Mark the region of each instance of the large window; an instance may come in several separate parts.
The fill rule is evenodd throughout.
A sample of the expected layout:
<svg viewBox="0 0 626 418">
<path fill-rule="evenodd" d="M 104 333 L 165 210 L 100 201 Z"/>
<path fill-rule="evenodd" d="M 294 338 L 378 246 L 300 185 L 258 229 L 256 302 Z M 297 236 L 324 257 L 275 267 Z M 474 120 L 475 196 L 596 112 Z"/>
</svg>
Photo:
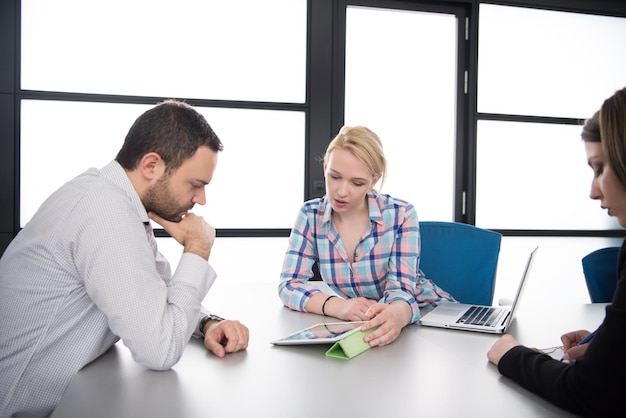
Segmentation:
<svg viewBox="0 0 626 418">
<path fill-rule="evenodd" d="M 319 162 L 323 149 L 342 124 L 364 124 L 381 135 L 390 163 L 389 176 L 382 190 L 415 203 L 421 219 L 462 220 L 489 228 L 512 230 L 602 230 L 616 227 L 587 197 L 589 173 L 583 162 L 578 134 L 580 120 L 590 116 L 604 98 L 625 84 L 626 64 L 618 40 L 626 38 L 626 18 L 479 3 L 474 16 L 471 8 L 446 2 L 291 0 L 255 1 L 184 0 L 176 3 L 144 0 L 121 1 L 23 0 L 21 6 L 18 119 L 19 227 L 23 226 L 46 196 L 63 182 L 92 166 L 101 166 L 113 157 L 134 117 L 160 99 L 171 97 L 192 101 L 206 116 L 226 145 L 214 182 L 207 190 L 212 201 L 204 210 L 221 229 L 288 229 L 301 200 L 322 194 Z M 472 45 L 476 45 L 477 63 L 471 64 Z M 257 205 L 270 195 L 272 205 Z"/>
<path fill-rule="evenodd" d="M 61 184 L 90 167 L 101 167 L 114 157 L 134 118 L 163 98 L 187 100 L 203 113 L 225 144 L 213 182 L 207 188 L 208 204 L 197 211 L 216 227 L 220 239 L 211 258 L 221 276 L 254 281 L 261 277 L 277 278 L 286 238 L 301 201 L 324 194 L 320 159 L 328 142 L 343 124 L 365 124 L 381 136 L 391 165 L 383 191 L 414 202 L 421 220 L 456 220 L 505 232 L 499 266 L 496 296 L 510 296 L 530 248 L 539 243 L 541 249 L 534 275 L 551 279 L 529 286 L 528 294 L 546 298 L 562 289 L 576 289 L 578 301 L 584 294 L 580 258 L 592 249 L 621 243 L 621 228 L 588 197 L 591 176 L 579 136 L 581 121 L 592 115 L 606 97 L 626 84 L 626 63 L 621 42 L 626 36 L 626 3 L 602 0 L 592 2 L 560 0 L 501 2 L 430 0 L 184 0 L 173 2 L 158 0 L 12 0 L 0 3 L 0 105 L 4 116 L 0 124 L 1 196 L 0 244 L 4 245 L 28 221 L 40 203 Z M 160 245 L 175 266 L 181 246 L 160 233 Z M 254 267 L 241 278 L 242 253 L 249 264 L 270 274 L 255 276 Z"/>
<path fill-rule="evenodd" d="M 583 143 L 580 138 L 581 126 L 508 121 L 492 121 L 478 120 L 478 132 L 476 225 L 494 229 L 549 230 L 588 229 L 597 230 L 617 228 L 616 220 L 600 209 L 599 202 L 590 199 L 589 194 L 593 171 L 587 166 Z"/>
<path fill-rule="evenodd" d="M 226 229 L 290 228 L 292 220 L 301 204 L 304 196 L 304 130 L 305 120 L 303 112 L 264 110 L 195 107 L 205 116 L 224 144 L 224 151 L 219 154 L 217 168 L 212 181 L 206 188 L 207 202 L 205 206 L 194 208 L 194 212 L 205 217 L 214 227 Z M 21 170 L 20 183 L 21 207 L 20 218 L 23 227 L 46 197 L 71 178 L 91 167 L 102 167 L 115 158 L 128 130 L 136 117 L 152 106 L 131 104 L 60 101 L 24 100 L 21 107 Z M 279 154 L 290 156 L 276 160 Z"/>
<path fill-rule="evenodd" d="M 345 125 L 365 125 L 373 130 L 381 137 L 389 165 L 388 176 L 381 190 L 415 204 L 420 220 L 454 220 L 455 165 L 457 124 L 457 96 L 459 48 L 457 39 L 459 20 L 454 14 L 366 7 L 348 6 L 346 13 L 345 71 Z M 465 21 L 461 19 L 464 28 Z"/>
<path fill-rule="evenodd" d="M 142 0 L 115 0 L 84 2 L 79 0 L 22 0 L 21 5 L 21 88 L 27 97 L 20 101 L 20 227 L 24 226 L 47 196 L 66 181 L 91 167 L 101 167 L 114 158 L 134 120 L 158 100 L 171 97 L 194 100 L 224 144 L 214 180 L 207 188 L 207 206 L 193 210 L 206 217 L 217 229 L 288 229 L 305 195 L 307 4 L 306 0 L 238 1 L 184 0 L 177 2 Z"/>
<path fill-rule="evenodd" d="M 626 84 L 626 64 L 618 39 L 626 39 L 626 18 L 479 3 L 478 15 L 466 20 L 462 11 L 443 12 L 410 10 L 413 4 L 385 1 L 348 1 L 346 6 L 344 123 L 369 125 L 382 136 L 390 162 L 390 180 L 384 190 L 414 202 L 422 219 L 467 221 L 486 228 L 517 231 L 503 240 L 495 297 L 512 297 L 529 251 L 537 245 L 542 249 L 533 275 L 541 278 L 530 283 L 527 300 L 549 303 L 557 295 L 566 301 L 588 301 L 580 264 L 581 257 L 595 248 L 620 244 L 622 238 L 602 237 L 602 231 L 618 228 L 617 223 L 588 198 L 591 177 L 580 138 L 580 124 L 600 106 L 602 100 Z M 465 92 L 475 99 L 476 113 L 465 119 Z M 476 46 L 477 65 L 466 67 L 472 44 Z M 570 235 L 583 235 L 586 230 L 599 231 L 598 237 L 566 237 Z"/>
<path fill-rule="evenodd" d="M 615 228 L 617 224 L 600 209 L 599 204 L 588 199 L 592 173 L 588 166 L 580 138 L 580 124 L 600 107 L 604 99 L 626 85 L 626 59 L 620 39 L 626 39 L 626 18 L 515 7 L 481 4 L 479 10 L 479 25 L 477 105 L 478 115 L 477 131 L 476 224 L 486 228 L 541 230 L 598 230 Z"/>
<path fill-rule="evenodd" d="M 305 103 L 307 1 L 303 0 L 227 0 L 179 0 L 175 2 L 160 0 L 21 0 L 22 31 L 21 86 L 23 90 L 45 90 L 49 91 L 159 97 Z"/>
<path fill-rule="evenodd" d="M 602 210 L 599 203 L 589 198 L 592 171 L 588 168 L 580 134 L 582 121 L 598 110 L 604 99 L 626 85 L 626 62 L 619 39 L 626 39 L 626 18 L 488 4 L 479 4 L 477 100 L 475 224 L 482 227 L 517 231 L 520 237 L 504 236 L 499 265 L 495 299 L 513 294 L 526 254 L 538 244 L 541 250 L 525 297 L 526 303 L 587 302 L 588 298 L 581 266 L 582 257 L 596 248 L 621 245 L 622 237 L 585 236 L 585 231 L 617 229 L 623 235 L 615 220 Z"/>
</svg>

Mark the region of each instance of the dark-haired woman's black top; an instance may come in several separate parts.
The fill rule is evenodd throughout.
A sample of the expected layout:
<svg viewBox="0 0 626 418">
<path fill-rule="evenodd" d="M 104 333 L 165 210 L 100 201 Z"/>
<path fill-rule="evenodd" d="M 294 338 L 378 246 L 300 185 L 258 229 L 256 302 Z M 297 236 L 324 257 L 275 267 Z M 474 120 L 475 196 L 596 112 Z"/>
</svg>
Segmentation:
<svg viewBox="0 0 626 418">
<path fill-rule="evenodd" d="M 596 335 L 590 343 L 584 356 L 571 364 L 564 363 L 525 347 L 519 346 L 512 349 L 501 358 L 498 367 L 501 374 L 510 378 L 522 386 L 564 409 L 577 414 L 592 417 L 606 417 L 626 416 L 626 328 L 626 240 L 621 249 L 618 260 L 619 279 L 612 303 L 606 307 L 605 318 Z"/>
</svg>

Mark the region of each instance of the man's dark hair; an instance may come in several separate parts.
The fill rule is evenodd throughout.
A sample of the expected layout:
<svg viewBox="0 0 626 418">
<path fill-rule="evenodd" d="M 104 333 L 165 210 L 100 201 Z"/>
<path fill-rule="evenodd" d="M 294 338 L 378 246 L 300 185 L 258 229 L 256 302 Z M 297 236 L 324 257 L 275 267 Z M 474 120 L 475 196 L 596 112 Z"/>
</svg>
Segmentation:
<svg viewBox="0 0 626 418">
<path fill-rule="evenodd" d="M 216 152 L 223 150 L 223 144 L 203 116 L 186 103 L 174 100 L 166 100 L 139 116 L 130 129 L 121 148 L 116 157 L 117 162 L 126 170 L 131 170 L 137 167 L 144 155 L 151 152 L 156 152 L 164 160 L 167 175 L 181 166 L 186 160 L 193 156 L 199 147 L 205 146 Z"/>
</svg>

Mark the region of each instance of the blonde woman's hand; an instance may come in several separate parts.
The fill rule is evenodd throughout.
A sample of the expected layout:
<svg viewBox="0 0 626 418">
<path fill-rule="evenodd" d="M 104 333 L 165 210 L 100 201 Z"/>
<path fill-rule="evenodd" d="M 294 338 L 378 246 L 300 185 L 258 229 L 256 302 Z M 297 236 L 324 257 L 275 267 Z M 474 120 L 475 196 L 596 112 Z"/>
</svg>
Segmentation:
<svg viewBox="0 0 626 418">
<path fill-rule="evenodd" d="M 332 316 L 343 320 L 352 321 L 365 321 L 371 319 L 367 314 L 369 308 L 377 302 L 363 297 L 359 297 L 350 299 L 343 299 L 336 297 L 332 297 L 326 304 L 324 308 L 326 315 Z"/>
<path fill-rule="evenodd" d="M 395 301 L 389 304 L 385 303 L 377 303 L 371 306 L 366 313 L 369 321 L 360 328 L 364 331 L 377 327 L 379 328 L 364 337 L 364 341 L 368 343 L 371 347 L 378 346 L 383 346 L 391 343 L 398 338 L 402 330 L 410 321 L 412 317 L 412 311 L 410 306 L 405 301 Z"/>
</svg>

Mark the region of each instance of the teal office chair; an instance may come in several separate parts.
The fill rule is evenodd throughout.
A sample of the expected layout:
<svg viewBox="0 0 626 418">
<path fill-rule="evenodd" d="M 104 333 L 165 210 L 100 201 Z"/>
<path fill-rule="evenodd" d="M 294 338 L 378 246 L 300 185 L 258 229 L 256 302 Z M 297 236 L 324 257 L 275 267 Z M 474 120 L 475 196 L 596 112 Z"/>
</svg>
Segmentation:
<svg viewBox="0 0 626 418">
<path fill-rule="evenodd" d="M 421 243 L 420 268 L 426 277 L 448 292 L 459 302 L 473 304 L 492 305 L 497 265 L 499 256 L 502 234 L 463 223 L 448 222 L 424 221 L 419 223 Z"/>
<path fill-rule="evenodd" d="M 593 251 L 582 258 L 582 266 L 587 287 L 592 303 L 602 303 L 611 302 L 616 288 L 617 280 L 617 260 L 620 247 L 608 247 Z"/>
</svg>

